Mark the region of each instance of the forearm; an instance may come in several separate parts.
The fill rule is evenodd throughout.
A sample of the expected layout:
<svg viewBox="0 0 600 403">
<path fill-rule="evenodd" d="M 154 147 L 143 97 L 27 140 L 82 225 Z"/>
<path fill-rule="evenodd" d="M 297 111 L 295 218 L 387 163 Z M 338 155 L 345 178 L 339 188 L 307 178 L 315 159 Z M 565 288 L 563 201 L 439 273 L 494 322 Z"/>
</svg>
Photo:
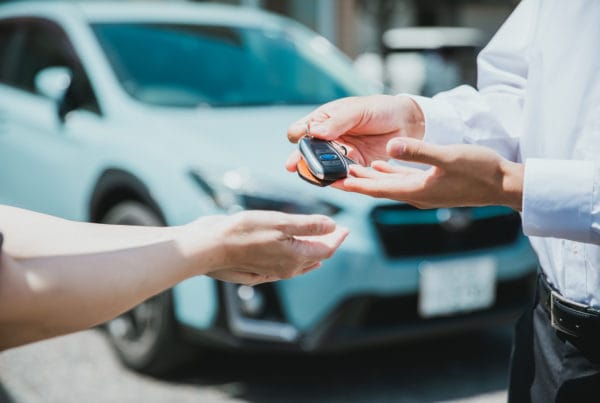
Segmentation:
<svg viewBox="0 0 600 403">
<path fill-rule="evenodd" d="M 57 256 L 74 253 L 92 253 L 150 244 L 170 239 L 173 235 L 172 230 L 165 231 L 164 227 L 146 227 L 105 225 L 101 224 L 89 225 L 89 223 L 65 220 L 60 218 L 8 206 L 0 205 L 0 231 L 5 233 L 5 241 L 4 248 L 11 253 L 14 257 Z"/>
<path fill-rule="evenodd" d="M 189 273 L 186 263 L 173 243 L 165 241 L 157 244 L 111 252 L 100 252 L 92 254 L 27 258 L 15 259 L 4 253 L 0 273 L 0 348 L 5 348 L 90 327 L 114 317 L 150 297 L 186 278 Z"/>
<path fill-rule="evenodd" d="M 143 228 L 124 226 L 103 226 L 72 222 L 26 211 L 2 206 L 0 210 L 0 221 L 5 238 L 0 271 L 0 348 L 5 348 L 90 327 L 110 319 L 152 296 L 195 274 L 203 274 L 214 258 L 215 251 L 210 242 L 199 241 L 193 256 L 181 240 L 186 236 L 187 227 Z M 15 223 L 24 222 L 17 230 Z"/>
</svg>

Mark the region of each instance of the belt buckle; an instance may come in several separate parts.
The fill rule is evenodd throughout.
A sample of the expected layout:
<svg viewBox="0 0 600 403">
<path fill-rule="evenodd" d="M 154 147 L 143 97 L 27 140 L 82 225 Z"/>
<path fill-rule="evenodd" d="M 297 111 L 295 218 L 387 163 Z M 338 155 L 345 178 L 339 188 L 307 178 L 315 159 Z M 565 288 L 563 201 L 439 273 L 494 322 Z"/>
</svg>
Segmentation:
<svg viewBox="0 0 600 403">
<path fill-rule="evenodd" d="M 554 308 L 555 302 L 555 299 L 564 303 L 570 304 L 581 305 L 576 303 L 575 303 L 566 299 L 559 294 L 555 291 L 551 289 L 550 296 L 550 312 L 551 326 L 555 329 L 570 336 L 575 337 L 579 337 L 579 335 L 573 331 L 561 325 L 560 320 L 556 320 Z M 581 304 L 582 308 L 585 306 Z"/>
</svg>

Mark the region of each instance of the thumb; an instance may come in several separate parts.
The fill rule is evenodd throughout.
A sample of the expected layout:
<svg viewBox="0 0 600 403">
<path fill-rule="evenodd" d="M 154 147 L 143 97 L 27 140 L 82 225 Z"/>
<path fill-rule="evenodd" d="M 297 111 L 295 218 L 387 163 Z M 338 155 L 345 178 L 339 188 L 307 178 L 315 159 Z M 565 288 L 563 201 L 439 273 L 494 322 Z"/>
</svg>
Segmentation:
<svg viewBox="0 0 600 403">
<path fill-rule="evenodd" d="M 448 158 L 444 146 L 435 145 L 411 138 L 396 138 L 389 141 L 387 145 L 387 151 L 390 157 L 404 161 L 420 163 L 442 167 L 448 163 Z"/>
</svg>

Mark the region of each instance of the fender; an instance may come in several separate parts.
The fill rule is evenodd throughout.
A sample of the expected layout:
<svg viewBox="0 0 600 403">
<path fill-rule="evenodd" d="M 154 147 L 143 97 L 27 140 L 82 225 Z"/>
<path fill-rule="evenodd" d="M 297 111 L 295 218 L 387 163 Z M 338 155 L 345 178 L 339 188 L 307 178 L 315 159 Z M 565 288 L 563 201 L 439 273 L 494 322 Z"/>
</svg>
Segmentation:
<svg viewBox="0 0 600 403">
<path fill-rule="evenodd" d="M 160 208 L 151 195 L 150 192 L 143 182 L 134 175 L 124 170 L 111 168 L 104 171 L 97 181 L 89 203 L 89 221 L 98 223 L 110 207 L 123 200 L 135 200 L 145 204 L 153 210 L 159 217 L 162 223 L 166 225 L 166 221 Z"/>
<path fill-rule="evenodd" d="M 110 207 L 123 200 L 136 200 L 150 207 L 158 216 L 163 224 L 167 224 L 162 211 L 143 182 L 134 175 L 124 170 L 112 168 L 103 172 L 96 184 L 89 205 L 89 222 L 99 222 Z M 172 289 L 174 314 L 178 324 L 201 330 L 211 328 L 216 319 L 218 308 L 218 298 L 215 280 L 202 276 L 196 276 L 177 285 Z"/>
</svg>

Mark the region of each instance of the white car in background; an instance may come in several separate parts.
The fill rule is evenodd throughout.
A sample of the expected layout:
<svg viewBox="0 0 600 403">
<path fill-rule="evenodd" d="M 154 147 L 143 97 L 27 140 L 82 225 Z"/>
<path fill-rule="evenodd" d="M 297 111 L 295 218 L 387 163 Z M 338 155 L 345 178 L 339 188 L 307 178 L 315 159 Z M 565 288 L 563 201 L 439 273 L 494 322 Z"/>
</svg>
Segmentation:
<svg viewBox="0 0 600 403">
<path fill-rule="evenodd" d="M 136 225 L 180 225 L 206 214 L 221 214 L 242 209 L 264 209 L 288 212 L 328 214 L 353 231 L 337 253 L 318 270 L 295 279 L 253 287 L 217 282 L 207 277 L 193 277 L 108 323 L 107 333 L 121 359 L 131 368 L 152 373 L 162 372 L 179 359 L 196 357 L 187 353 L 188 345 L 248 349 L 291 349 L 311 351 L 337 349 L 460 330 L 513 318 L 529 300 L 537 261 L 521 232 L 519 214 L 502 207 L 426 210 L 310 185 L 285 171 L 283 164 L 294 146 L 286 142 L 286 127 L 321 103 L 344 96 L 366 94 L 372 91 L 348 60 L 323 38 L 287 18 L 245 8 L 189 3 L 22 2 L 0 6 L 0 202 L 76 220 Z"/>
</svg>

